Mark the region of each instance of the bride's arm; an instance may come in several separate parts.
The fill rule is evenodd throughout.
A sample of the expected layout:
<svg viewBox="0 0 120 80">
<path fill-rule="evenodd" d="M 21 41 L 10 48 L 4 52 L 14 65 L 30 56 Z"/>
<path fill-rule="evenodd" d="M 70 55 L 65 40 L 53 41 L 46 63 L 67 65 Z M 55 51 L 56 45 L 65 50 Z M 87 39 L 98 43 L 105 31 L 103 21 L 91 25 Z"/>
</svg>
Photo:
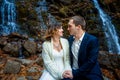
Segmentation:
<svg viewBox="0 0 120 80">
<path fill-rule="evenodd" d="M 47 44 L 50 44 L 45 42 L 43 43 L 42 56 L 44 63 L 44 65 L 47 71 L 56 79 L 60 79 L 62 77 L 58 74 L 62 74 L 62 72 L 60 72 L 56 65 L 56 63 L 54 61 L 53 56 L 50 55 L 50 50 L 51 46 Z"/>
</svg>

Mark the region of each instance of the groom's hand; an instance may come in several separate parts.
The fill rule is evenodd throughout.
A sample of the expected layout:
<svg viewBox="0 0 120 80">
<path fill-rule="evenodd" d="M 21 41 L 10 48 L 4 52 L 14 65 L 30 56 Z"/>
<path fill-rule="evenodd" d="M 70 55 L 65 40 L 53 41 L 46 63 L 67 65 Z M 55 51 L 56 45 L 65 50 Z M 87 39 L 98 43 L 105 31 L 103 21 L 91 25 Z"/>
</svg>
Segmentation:
<svg viewBox="0 0 120 80">
<path fill-rule="evenodd" d="M 73 79 L 73 76 L 71 71 L 70 70 L 66 70 L 65 72 L 64 70 L 63 76 L 64 78 L 68 78 Z"/>
</svg>

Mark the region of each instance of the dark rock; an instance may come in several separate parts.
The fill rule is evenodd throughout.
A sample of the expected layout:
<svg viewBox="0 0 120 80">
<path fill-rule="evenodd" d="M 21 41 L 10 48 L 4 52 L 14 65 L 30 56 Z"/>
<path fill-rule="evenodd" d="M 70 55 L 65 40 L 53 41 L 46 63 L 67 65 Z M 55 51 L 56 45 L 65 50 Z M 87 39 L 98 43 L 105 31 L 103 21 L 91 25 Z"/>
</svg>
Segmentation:
<svg viewBox="0 0 120 80">
<path fill-rule="evenodd" d="M 21 64 L 19 62 L 13 61 L 8 60 L 6 64 L 4 69 L 4 73 L 18 73 L 20 70 Z"/>
<path fill-rule="evenodd" d="M 19 46 L 17 42 L 10 42 L 12 43 L 7 43 L 3 49 L 4 51 L 11 54 L 11 55 L 18 56 L 19 52 Z"/>
<path fill-rule="evenodd" d="M 24 47 L 29 53 L 34 54 L 36 53 L 37 44 L 35 42 L 31 41 L 27 40 L 29 41 L 25 41 L 25 43 L 23 45 Z"/>
</svg>

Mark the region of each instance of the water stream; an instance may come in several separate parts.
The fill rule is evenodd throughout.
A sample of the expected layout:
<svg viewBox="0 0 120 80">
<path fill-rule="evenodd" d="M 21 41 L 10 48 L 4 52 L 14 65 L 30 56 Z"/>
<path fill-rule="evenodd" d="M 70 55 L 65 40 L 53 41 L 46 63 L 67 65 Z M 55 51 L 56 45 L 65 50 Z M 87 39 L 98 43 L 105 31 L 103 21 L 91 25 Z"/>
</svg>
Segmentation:
<svg viewBox="0 0 120 80">
<path fill-rule="evenodd" d="M 1 5 L 0 8 L 0 20 L 1 18 L 0 23 L 0 35 L 4 34 L 8 34 L 7 35 L 13 32 L 17 32 L 17 28 L 16 19 L 16 10 L 15 1 L 13 0 L 7 1 L 9 0 L 3 0 Z"/>
<path fill-rule="evenodd" d="M 95 7 L 98 11 L 99 13 L 99 15 L 102 21 L 102 28 L 104 31 L 106 37 L 107 45 L 108 43 L 108 48 L 110 53 L 116 53 L 120 54 L 120 48 L 119 39 L 117 33 L 115 29 L 115 27 L 112 23 L 110 17 L 111 16 L 109 16 L 103 11 L 99 5 L 99 4 L 97 0 L 93 0 Z"/>
</svg>

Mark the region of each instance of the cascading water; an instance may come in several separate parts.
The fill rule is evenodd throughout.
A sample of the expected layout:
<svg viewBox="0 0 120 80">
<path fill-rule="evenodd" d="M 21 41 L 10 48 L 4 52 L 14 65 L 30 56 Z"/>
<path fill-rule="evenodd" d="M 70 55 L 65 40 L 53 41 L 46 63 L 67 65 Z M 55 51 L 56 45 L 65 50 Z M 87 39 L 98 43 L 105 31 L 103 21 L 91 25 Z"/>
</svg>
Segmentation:
<svg viewBox="0 0 120 80">
<path fill-rule="evenodd" d="M 40 23 L 41 29 L 45 29 L 43 30 L 47 29 L 47 28 L 44 18 L 43 20 L 43 15 L 47 15 L 46 19 L 48 19 L 48 22 L 49 24 L 57 22 L 57 20 L 49 13 L 48 12 L 47 4 L 46 0 L 40 0 L 38 3 L 38 7 L 36 9 L 37 15 L 38 13 L 38 18 L 40 21 Z"/>
<path fill-rule="evenodd" d="M 114 26 L 111 21 L 109 16 L 101 9 L 97 1 L 98 0 L 93 0 L 94 4 L 98 11 L 101 19 L 102 21 L 102 25 L 103 23 L 102 27 L 104 31 L 107 41 L 110 54 L 111 53 L 116 53 L 120 54 L 120 46 L 117 34 Z"/>
<path fill-rule="evenodd" d="M 42 14 L 42 12 L 47 12 L 47 7 L 46 6 L 47 4 L 45 0 L 41 0 L 43 1 L 39 1 L 38 4 L 39 5 L 36 9 L 37 15 L 38 13 L 38 17 L 39 19 L 41 24 L 40 25 L 42 29 L 46 29 L 47 27 L 44 22 Z"/>
<path fill-rule="evenodd" d="M 3 0 L 1 5 L 0 8 L 1 15 L 0 16 L 0 35 L 4 34 L 8 34 L 7 35 L 13 32 L 16 32 L 17 31 L 16 18 L 16 8 L 14 2 L 14 0 L 8 0 L 10 1 L 6 0 Z"/>
</svg>

